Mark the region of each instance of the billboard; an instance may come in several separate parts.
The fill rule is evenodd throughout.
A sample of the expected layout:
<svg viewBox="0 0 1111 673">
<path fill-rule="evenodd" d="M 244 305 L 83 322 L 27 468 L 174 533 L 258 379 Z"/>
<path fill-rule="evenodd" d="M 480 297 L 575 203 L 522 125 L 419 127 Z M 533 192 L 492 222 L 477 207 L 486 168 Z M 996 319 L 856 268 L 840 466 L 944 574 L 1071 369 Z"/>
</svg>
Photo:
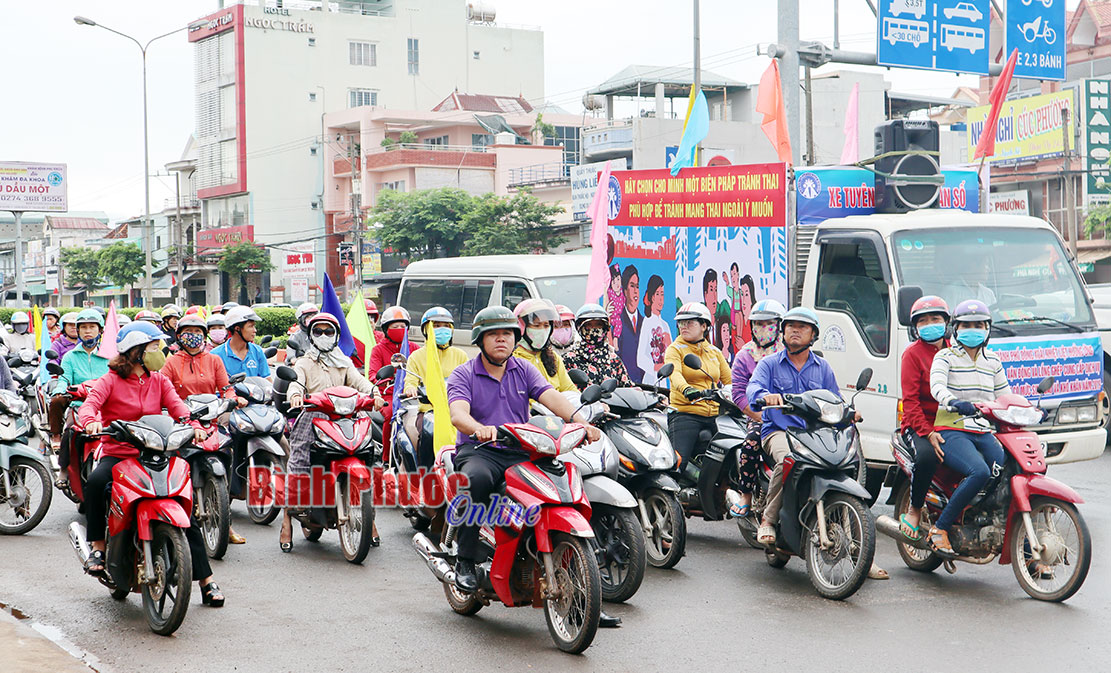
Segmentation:
<svg viewBox="0 0 1111 673">
<path fill-rule="evenodd" d="M 730 360 L 750 337 L 747 317 L 753 304 L 768 297 L 787 303 L 787 177 L 785 164 L 767 164 L 689 168 L 672 177 L 667 169 L 614 172 L 610 181 L 609 264 L 610 280 L 603 300 L 611 318 L 613 343 L 633 380 L 654 383 L 666 349 L 678 335 L 673 316 L 682 304 L 694 301 L 705 303 L 714 318 L 712 341 Z"/>
<path fill-rule="evenodd" d="M 310 278 L 315 276 L 316 267 L 314 262 L 315 246 L 315 241 L 288 243 L 281 247 L 286 251 L 282 268 L 282 276 L 286 278 L 303 277 Z"/>
<path fill-rule="evenodd" d="M 1071 120 L 1075 110 L 1074 89 L 1064 91 L 1005 101 L 1000 113 L 996 134 L 995 155 L 988 159 L 993 163 L 1003 163 L 1030 160 L 1061 155 L 1064 142 L 1060 112 L 1067 108 Z M 970 109 L 967 114 L 968 128 L 968 157 L 973 156 L 990 109 L 990 104 Z M 1068 133 L 1069 148 L 1072 149 L 1074 142 L 1072 133 Z"/>
<path fill-rule="evenodd" d="M 873 173 L 865 169 L 852 167 L 797 167 L 796 172 L 796 210 L 797 222 L 801 225 L 814 225 L 831 218 L 858 215 L 869 215 L 875 212 L 875 190 Z M 945 181 L 935 205 L 938 209 L 958 209 L 979 213 L 979 192 L 976 172 L 971 170 L 944 169 Z"/>
<path fill-rule="evenodd" d="M 227 246 L 236 244 L 244 241 L 253 242 L 253 225 L 241 225 L 219 228 L 203 229 L 196 234 L 196 249 L 199 254 L 209 254 L 214 253 Z"/>
<path fill-rule="evenodd" d="M 1083 82 L 1083 162 L 1085 171 L 1084 186 L 1084 203 L 1088 206 L 1105 204 L 1111 201 L 1111 140 L 1111 80 L 1103 79 L 1088 79 Z"/>
<path fill-rule="evenodd" d="M 598 175 L 603 169 L 607 162 L 596 162 L 575 166 L 571 166 L 570 171 L 572 202 L 572 216 L 575 221 L 588 221 L 586 212 L 592 202 L 597 186 Z M 612 171 L 627 170 L 628 160 L 623 157 L 609 161 Z"/>
<path fill-rule="evenodd" d="M 989 197 L 989 212 L 995 213 L 1029 215 L 1029 190 L 1014 190 L 1010 191 L 992 192 Z"/>
<path fill-rule="evenodd" d="M 23 212 L 64 212 L 68 211 L 67 189 L 68 185 L 66 164 L 51 164 L 20 162 L 0 162 L 0 211 Z"/>
</svg>

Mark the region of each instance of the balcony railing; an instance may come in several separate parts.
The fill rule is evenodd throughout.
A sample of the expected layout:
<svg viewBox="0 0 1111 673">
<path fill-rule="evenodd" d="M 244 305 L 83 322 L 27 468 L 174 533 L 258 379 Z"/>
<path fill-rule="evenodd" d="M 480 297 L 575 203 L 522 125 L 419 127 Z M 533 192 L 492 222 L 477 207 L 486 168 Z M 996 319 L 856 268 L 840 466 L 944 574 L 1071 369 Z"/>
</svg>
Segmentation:
<svg viewBox="0 0 1111 673">
<path fill-rule="evenodd" d="M 539 164 L 510 169 L 507 186 L 512 187 L 565 182 L 570 181 L 571 164 L 563 162 L 556 162 L 552 163 Z"/>
<path fill-rule="evenodd" d="M 416 165 L 446 166 L 464 168 L 484 168 L 491 169 L 495 167 L 496 158 L 493 152 L 482 146 L 438 145 L 418 143 L 407 143 L 375 148 L 361 158 L 363 166 L 368 172 L 389 167 Z"/>
</svg>

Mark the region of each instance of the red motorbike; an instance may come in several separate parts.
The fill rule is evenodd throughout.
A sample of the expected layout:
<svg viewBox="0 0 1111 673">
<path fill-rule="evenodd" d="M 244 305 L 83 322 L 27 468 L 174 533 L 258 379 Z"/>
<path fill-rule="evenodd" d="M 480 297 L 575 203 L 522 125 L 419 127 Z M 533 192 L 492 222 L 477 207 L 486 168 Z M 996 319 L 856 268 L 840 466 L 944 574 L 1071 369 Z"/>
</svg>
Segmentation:
<svg viewBox="0 0 1111 673">
<path fill-rule="evenodd" d="M 97 577 L 111 592 L 113 599 L 122 600 L 131 592 L 141 593 L 146 617 L 151 630 L 161 635 L 171 635 L 181 624 L 187 612 L 191 590 L 192 560 L 185 532 L 189 528 L 192 505 L 192 488 L 188 462 L 173 454 L 194 438 L 194 428 L 162 415 L 147 415 L 136 421 L 114 421 L 100 436 L 109 436 L 137 448 L 140 456 L 123 460 L 114 467 L 112 486 L 108 503 L 105 571 Z M 86 541 L 85 527 L 74 521 L 69 527 L 70 541 L 83 565 L 92 553 Z M 105 497 L 99 493 L 88 497 Z"/>
<path fill-rule="evenodd" d="M 66 469 L 67 485 L 62 490 L 67 497 L 79 506 L 79 511 L 83 511 L 85 484 L 94 467 L 99 456 L 100 443 L 98 438 L 86 435 L 77 429 L 77 408 L 69 407 L 66 411 L 62 437 L 69 439 L 59 449 L 69 453 L 69 461 Z M 70 401 L 84 401 L 89 391 L 86 382 L 75 386 L 69 386 L 63 394 Z M 90 381 L 89 386 L 94 382 Z"/>
<path fill-rule="evenodd" d="M 373 541 L 374 505 L 372 495 L 373 468 L 377 446 L 372 415 L 375 398 L 345 386 L 334 386 L 305 397 L 301 411 L 323 412 L 327 418 L 313 418 L 313 441 L 310 448 L 311 473 L 305 478 L 286 475 L 286 479 L 300 479 L 299 484 L 292 489 L 297 495 L 297 501 L 286 504 L 294 508 L 290 515 L 302 523 L 305 536 L 311 541 L 319 540 L 324 529 L 338 529 L 343 555 L 348 562 L 359 564 L 366 558 Z M 277 377 L 291 383 L 296 382 L 296 372 L 291 368 L 283 366 L 277 369 Z M 250 483 L 253 498 L 256 482 L 255 475 L 251 475 Z"/>
<path fill-rule="evenodd" d="M 231 469 L 231 454 L 222 447 L 224 440 L 219 434 L 218 422 L 221 416 L 237 407 L 237 401 L 212 394 L 193 394 L 183 400 L 190 411 L 190 418 L 200 424 L 208 435 L 202 443 L 191 442 L 182 447 L 179 455 L 189 463 L 194 492 L 194 517 L 199 524 L 207 554 L 210 558 L 221 559 L 226 552 L 229 542 L 231 514 L 228 479 Z"/>
<path fill-rule="evenodd" d="M 914 449 L 901 432 L 894 433 L 892 452 L 900 470 L 892 490 L 896 518 L 881 516 L 876 519 L 876 529 L 896 539 L 900 555 L 910 569 L 929 573 L 943 564 L 950 573 L 955 572 L 954 560 L 983 566 L 998 557 L 1000 564 L 1010 564 L 1021 587 L 1033 598 L 1048 601 L 1065 601 L 1082 586 L 1091 564 L 1091 538 L 1085 522 L 1076 506 L 1084 501 L 1073 489 L 1047 476 L 1043 441 L 1034 433 L 1022 428 L 1042 422 L 1045 413 L 1020 395 L 1007 394 L 990 403 L 977 403 L 978 416 L 995 424 L 995 434 L 1007 456 L 1001 473 L 994 475 L 958 519 L 948 535 L 956 557 L 944 557 L 933 550 L 925 536 L 915 544 L 902 535 L 897 518 L 909 510 Z M 963 477 L 941 464 L 926 495 L 926 507 L 919 528 L 924 531 L 938 517 Z M 1038 384 L 1039 395 L 1048 391 L 1054 384 L 1051 376 Z"/>
<path fill-rule="evenodd" d="M 555 416 L 536 416 L 529 423 L 501 425 L 498 440 L 527 451 L 528 460 L 506 470 L 505 483 L 494 504 L 472 503 L 465 493 L 465 484 L 454 468 L 455 448 L 444 448 L 435 460 L 434 475 L 448 505 L 439 545 L 419 531 L 411 543 L 443 586 L 449 606 L 460 615 L 472 615 L 495 600 L 509 607 L 531 606 L 544 609 L 548 630 L 558 648 L 566 652 L 579 653 L 589 647 L 597 631 L 601 608 L 601 582 L 596 557 L 588 539 L 594 535 L 590 525 L 591 507 L 584 493 L 582 478 L 576 465 L 556 459 L 584 442 L 587 430 L 579 423 L 565 423 Z M 477 520 L 482 522 L 481 539 L 485 550 L 493 559 L 477 565 L 479 588 L 474 594 L 460 591 L 455 584 L 456 539 L 461 522 Z M 602 389 L 595 384 L 581 394 L 584 404 L 599 401 Z"/>
</svg>

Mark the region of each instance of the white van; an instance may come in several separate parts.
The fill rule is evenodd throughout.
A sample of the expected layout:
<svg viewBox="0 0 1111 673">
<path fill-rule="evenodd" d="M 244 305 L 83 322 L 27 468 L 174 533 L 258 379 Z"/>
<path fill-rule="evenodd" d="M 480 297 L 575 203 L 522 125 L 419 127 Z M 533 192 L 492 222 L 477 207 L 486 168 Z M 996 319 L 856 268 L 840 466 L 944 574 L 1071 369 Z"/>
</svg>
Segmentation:
<svg viewBox="0 0 1111 673">
<path fill-rule="evenodd" d="M 456 320 L 455 345 L 470 351 L 470 330 L 475 313 L 488 306 L 502 305 L 512 309 L 525 298 L 542 297 L 576 310 L 583 304 L 591 256 L 587 254 L 566 255 L 512 255 L 441 258 L 413 262 L 405 269 L 396 303 L 410 312 L 413 322 L 410 338 L 417 342 L 425 339 L 419 333 L 419 321 L 425 311 L 432 306 L 442 306 L 451 311 Z"/>
</svg>

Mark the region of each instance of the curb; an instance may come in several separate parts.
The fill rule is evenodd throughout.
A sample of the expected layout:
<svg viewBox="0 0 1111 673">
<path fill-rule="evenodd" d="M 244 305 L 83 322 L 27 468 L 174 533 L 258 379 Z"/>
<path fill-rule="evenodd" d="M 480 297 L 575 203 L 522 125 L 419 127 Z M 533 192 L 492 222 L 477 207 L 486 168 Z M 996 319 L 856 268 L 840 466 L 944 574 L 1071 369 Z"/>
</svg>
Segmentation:
<svg viewBox="0 0 1111 673">
<path fill-rule="evenodd" d="M 25 622 L 18 619 L 6 609 L 0 609 L 0 650 L 3 654 L 3 664 L 2 668 L 5 673 L 38 673 L 42 671 L 50 671 L 54 673 L 90 673 L 95 670 Z"/>
</svg>

